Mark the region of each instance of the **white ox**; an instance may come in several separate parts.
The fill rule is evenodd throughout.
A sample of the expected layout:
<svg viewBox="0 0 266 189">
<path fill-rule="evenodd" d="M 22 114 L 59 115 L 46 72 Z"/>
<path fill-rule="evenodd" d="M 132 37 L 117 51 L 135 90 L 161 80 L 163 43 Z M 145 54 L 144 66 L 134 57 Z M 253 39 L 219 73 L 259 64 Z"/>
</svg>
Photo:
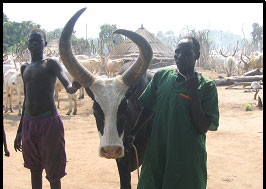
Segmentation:
<svg viewBox="0 0 266 189">
<path fill-rule="evenodd" d="M 21 65 L 21 63 L 16 62 L 14 58 L 11 54 L 7 54 L 3 56 L 3 75 L 10 69 L 14 69 L 18 70 Z"/>
<path fill-rule="evenodd" d="M 21 113 L 21 105 L 22 103 L 21 94 L 24 93 L 24 90 L 22 78 L 20 68 L 19 70 L 13 69 L 9 69 L 4 75 L 4 89 L 6 92 L 6 98 L 5 109 L 5 113 L 8 112 L 8 100 L 9 102 L 9 108 L 12 113 L 13 111 L 12 104 L 12 100 L 13 92 L 16 91 L 18 98 L 18 114 L 20 117 Z"/>
<path fill-rule="evenodd" d="M 104 79 L 94 75 L 89 71 L 84 68 L 74 56 L 71 50 L 71 35 L 77 18 L 84 12 L 86 8 L 83 8 L 76 13 L 67 23 L 62 32 L 59 43 L 59 50 L 64 64 L 73 77 L 79 82 L 81 86 L 85 87 L 88 94 L 94 102 L 93 107 L 100 139 L 99 150 L 99 156 L 111 159 L 116 159 L 120 177 L 120 188 L 131 188 L 131 179 L 130 172 L 138 168 L 142 163 L 144 156 L 145 149 L 148 133 L 145 133 L 142 138 L 136 136 L 135 145 L 138 152 L 137 157 L 135 155 L 132 149 L 128 151 L 130 153 L 124 153 L 125 149 L 124 144 L 124 136 L 130 132 L 134 125 L 134 121 L 131 126 L 127 121 L 127 114 L 123 114 L 127 112 L 128 97 L 127 94 L 128 89 L 135 86 L 145 73 L 152 59 L 153 53 L 151 47 L 144 37 L 136 33 L 126 30 L 117 30 L 112 33 L 117 34 L 123 34 L 134 42 L 139 47 L 139 57 L 127 70 L 120 75 L 113 78 L 106 78 Z M 135 158 L 141 162 L 136 167 Z M 142 140 L 137 141 L 139 138 Z"/>
<path fill-rule="evenodd" d="M 108 77 L 115 77 L 120 70 L 122 66 L 124 63 L 123 59 L 117 59 L 111 60 L 107 57 L 101 57 L 102 59 L 102 63 L 106 71 Z"/>
<path fill-rule="evenodd" d="M 233 76 L 232 75 L 236 70 L 236 61 L 234 57 L 234 56 L 236 52 L 236 49 L 232 55 L 224 55 L 222 52 L 222 50 L 220 50 L 221 55 L 225 57 L 224 66 L 225 71 L 227 75 L 227 77 Z"/>
<path fill-rule="evenodd" d="M 68 97 L 69 107 L 68 113 L 67 111 L 66 115 L 70 115 L 71 111 L 72 112 L 73 107 L 73 103 L 74 101 L 74 106 L 73 115 L 76 115 L 77 111 L 77 98 L 76 93 L 72 94 L 68 94 L 67 92 Z M 64 90 L 64 87 L 62 83 L 60 82 L 58 78 L 56 79 L 55 90 L 55 98 L 58 102 L 57 108 L 58 107 L 59 109 L 59 94 L 58 94 L 63 88 Z M 64 72 L 70 81 L 73 82 L 73 78 L 67 70 L 64 65 L 61 65 L 62 68 Z"/>
</svg>

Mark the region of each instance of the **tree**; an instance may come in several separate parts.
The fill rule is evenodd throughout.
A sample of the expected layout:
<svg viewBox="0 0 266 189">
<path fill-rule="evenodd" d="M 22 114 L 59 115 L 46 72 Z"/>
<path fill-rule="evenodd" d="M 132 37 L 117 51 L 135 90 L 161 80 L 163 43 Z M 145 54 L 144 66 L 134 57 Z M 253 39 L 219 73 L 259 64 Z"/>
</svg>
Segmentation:
<svg viewBox="0 0 266 189">
<path fill-rule="evenodd" d="M 257 23 L 253 23 L 252 25 L 253 29 L 252 33 L 251 31 L 252 40 L 254 47 L 254 51 L 261 51 L 263 47 L 263 27 L 261 26 Z"/>
<path fill-rule="evenodd" d="M 9 19 L 4 13 L 3 11 L 3 24 L 4 24 L 9 21 Z"/>
<path fill-rule="evenodd" d="M 47 41 L 51 40 L 52 39 L 56 39 L 60 38 L 63 28 L 56 28 L 55 30 L 48 32 L 47 32 L 46 36 L 47 34 Z"/>
<path fill-rule="evenodd" d="M 174 33 L 173 31 L 168 31 L 164 34 L 166 34 L 167 42 L 167 47 L 172 50 L 175 50 L 176 44 L 177 43 L 175 38 Z"/>
<path fill-rule="evenodd" d="M 187 32 L 184 32 L 178 37 L 179 39 L 185 36 L 192 36 L 196 38 L 199 41 L 201 50 L 200 51 L 200 57 L 198 61 L 197 60 L 197 64 L 199 67 L 203 67 L 205 69 L 210 69 L 210 65 L 208 63 L 208 58 L 210 55 L 210 54 L 212 43 L 209 36 L 210 30 L 208 29 L 196 31 L 195 29 L 190 29 L 192 28 L 187 27 Z"/>
<path fill-rule="evenodd" d="M 166 41 L 167 41 L 165 36 L 162 31 L 158 31 L 156 35 L 156 36 L 159 40 L 165 44 L 167 44 Z"/>
<path fill-rule="evenodd" d="M 26 46 L 28 34 L 31 29 L 34 28 L 40 28 L 40 25 L 32 22 L 33 21 L 22 21 L 21 23 L 15 22 L 10 22 L 7 16 L 3 12 L 3 53 L 7 53 L 12 51 L 12 49 L 17 49 L 15 48 L 19 45 L 23 48 L 20 50 L 23 50 L 27 48 Z"/>
<path fill-rule="evenodd" d="M 113 30 L 114 32 L 117 28 L 116 25 L 105 24 L 100 26 L 99 40 L 100 48 L 100 53 L 101 55 L 105 54 L 109 54 L 114 47 L 120 44 L 123 40 L 123 38 L 119 35 L 113 35 Z M 106 51 L 104 52 L 106 46 L 107 50 L 107 53 Z"/>
<path fill-rule="evenodd" d="M 175 35 L 174 37 L 174 32 L 169 30 L 170 31 L 167 31 L 164 35 L 162 31 L 158 31 L 156 35 L 156 39 L 157 38 L 171 50 L 173 50 L 174 51 L 177 44 L 177 41 Z"/>
</svg>

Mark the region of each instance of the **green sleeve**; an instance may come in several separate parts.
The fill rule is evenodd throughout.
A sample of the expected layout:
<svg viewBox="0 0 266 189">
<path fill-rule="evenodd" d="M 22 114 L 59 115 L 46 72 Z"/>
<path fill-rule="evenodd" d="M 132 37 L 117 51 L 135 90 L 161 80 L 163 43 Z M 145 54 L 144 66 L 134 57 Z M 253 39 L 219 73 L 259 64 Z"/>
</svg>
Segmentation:
<svg viewBox="0 0 266 189">
<path fill-rule="evenodd" d="M 157 83 L 157 79 L 156 79 L 158 74 L 156 72 L 154 76 L 152 79 L 149 83 L 144 91 L 138 99 L 139 103 L 146 108 L 150 110 L 154 111 L 156 106 L 156 99 Z"/>
<path fill-rule="evenodd" d="M 219 116 L 218 99 L 218 95 L 216 86 L 214 82 L 212 81 L 208 81 L 210 82 L 206 83 L 206 90 L 204 90 L 204 92 L 202 102 L 202 107 L 208 120 L 212 123 L 211 124 L 208 130 L 215 131 L 216 131 L 219 125 Z"/>
</svg>

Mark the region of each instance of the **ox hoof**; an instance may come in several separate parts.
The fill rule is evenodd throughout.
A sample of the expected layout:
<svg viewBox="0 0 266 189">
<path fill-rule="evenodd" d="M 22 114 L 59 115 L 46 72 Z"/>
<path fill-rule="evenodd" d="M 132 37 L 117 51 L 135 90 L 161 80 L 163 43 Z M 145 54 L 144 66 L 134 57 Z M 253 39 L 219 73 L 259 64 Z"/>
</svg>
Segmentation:
<svg viewBox="0 0 266 189">
<path fill-rule="evenodd" d="M 70 112 L 67 112 L 66 115 L 70 115 Z"/>
</svg>

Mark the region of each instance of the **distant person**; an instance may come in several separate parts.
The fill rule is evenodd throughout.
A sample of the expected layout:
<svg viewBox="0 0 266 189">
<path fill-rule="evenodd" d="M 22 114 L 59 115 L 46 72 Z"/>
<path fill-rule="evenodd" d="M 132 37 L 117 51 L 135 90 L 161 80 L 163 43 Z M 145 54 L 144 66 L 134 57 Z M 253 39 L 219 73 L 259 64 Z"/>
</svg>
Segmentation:
<svg viewBox="0 0 266 189">
<path fill-rule="evenodd" d="M 51 58 L 43 59 L 43 53 L 44 47 L 47 45 L 45 32 L 39 28 L 30 30 L 28 41 L 28 48 L 31 54 L 31 63 L 21 65 L 21 74 L 23 79 L 25 96 L 23 104 L 23 109 L 21 118 L 14 144 L 15 151 L 16 150 L 22 151 L 24 162 L 24 167 L 29 168 L 31 172 L 31 183 L 33 189 L 42 189 L 42 172 L 44 168 L 46 171 L 46 177 L 50 183 L 50 187 L 53 189 L 57 189 L 61 188 L 61 183 L 60 179 L 66 175 L 65 169 L 66 163 L 66 159 L 64 133 L 63 123 L 56 109 L 56 106 L 54 100 L 54 92 L 56 79 L 58 78 L 66 89 L 67 93 L 73 94 L 81 87 L 75 80 L 72 85 L 65 75 L 58 61 Z"/>
<path fill-rule="evenodd" d="M 207 155 L 205 143 L 206 141 L 206 132 L 209 130 L 216 131 L 219 124 L 218 96 L 216 86 L 214 82 L 201 74 L 194 71 L 195 63 L 200 56 L 200 45 L 197 39 L 193 37 L 185 37 L 178 42 L 174 56 L 177 68 L 168 68 L 162 69 L 155 73 L 153 78 L 143 93 L 139 98 L 139 102 L 144 106 L 143 112 L 140 117 L 136 128 L 141 127 L 143 120 L 148 114 L 155 113 L 151 135 L 148 142 L 137 188 L 140 189 L 206 189 L 207 181 Z"/>
<path fill-rule="evenodd" d="M 4 148 L 5 156 L 9 157 L 10 155 L 10 153 L 8 149 L 6 140 L 6 136 L 4 128 L 4 119 L 3 121 L 3 142 Z M 4 75 L 3 77 L 3 85 L 4 83 Z"/>
</svg>

